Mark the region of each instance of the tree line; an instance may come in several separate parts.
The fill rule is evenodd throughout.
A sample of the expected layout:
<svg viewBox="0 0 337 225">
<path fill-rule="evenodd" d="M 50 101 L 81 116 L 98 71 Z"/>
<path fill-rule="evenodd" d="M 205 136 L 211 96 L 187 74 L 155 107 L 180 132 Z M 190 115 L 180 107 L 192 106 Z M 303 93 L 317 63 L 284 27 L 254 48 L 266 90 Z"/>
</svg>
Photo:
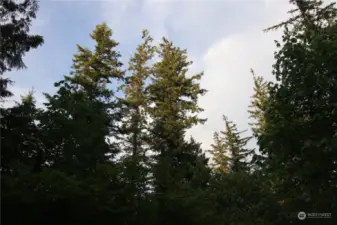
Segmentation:
<svg viewBox="0 0 337 225">
<path fill-rule="evenodd" d="M 283 29 L 282 40 L 276 42 L 275 62 L 272 69 L 276 82 L 267 81 L 253 72 L 254 90 L 249 111 L 253 136 L 246 136 L 229 117 L 223 116 L 223 130 L 214 132 L 214 142 L 209 149 L 202 149 L 198 140 L 186 138 L 186 131 L 196 125 L 205 123 L 207 119 L 197 115 L 204 110 L 198 104 L 199 97 L 208 93 L 199 84 L 204 73 L 188 75 L 190 64 L 187 52 L 163 36 L 160 44 L 154 45 L 150 32 L 143 29 L 141 42 L 126 66 L 122 63 L 117 41 L 113 37 L 113 31 L 104 23 L 98 24 L 89 37 L 96 43 L 92 49 L 78 45 L 73 60 L 71 71 L 55 84 L 56 93 L 44 93 L 46 100 L 44 108 L 37 108 L 33 92 L 29 93 L 13 106 L 1 109 L 1 221 L 4 225 L 33 224 L 79 224 L 166 225 L 180 224 L 223 225 L 320 224 L 336 224 L 337 202 L 337 35 L 336 8 L 334 4 L 324 5 L 320 0 L 289 0 L 294 7 L 290 19 L 266 30 Z M 22 69 L 26 67 L 23 61 L 25 53 L 44 44 L 43 36 L 30 34 L 29 29 L 38 9 L 38 0 L 25 0 L 20 3 L 6 0 L 0 3 L 1 24 L 0 73 L 1 102 L 8 101 L 12 81 L 4 75 L 13 69 Z M 299 211 L 318 213 L 331 213 L 330 218 L 300 220 L 297 216 Z M 247 142 L 253 138 L 257 140 L 258 149 L 248 149 Z M 206 150 L 212 154 L 211 162 L 205 155 Z M 122 98 L 116 95 L 119 90 L 123 93 Z"/>
</svg>

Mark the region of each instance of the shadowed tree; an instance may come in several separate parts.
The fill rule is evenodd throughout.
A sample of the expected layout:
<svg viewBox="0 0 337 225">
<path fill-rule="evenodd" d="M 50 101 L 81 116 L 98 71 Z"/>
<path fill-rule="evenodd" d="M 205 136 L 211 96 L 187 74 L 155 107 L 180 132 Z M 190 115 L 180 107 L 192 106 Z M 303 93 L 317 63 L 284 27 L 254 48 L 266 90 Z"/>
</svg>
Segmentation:
<svg viewBox="0 0 337 225">
<path fill-rule="evenodd" d="M 337 41 L 336 10 L 333 5 L 322 6 L 321 1 L 292 1 L 300 15 L 290 18 L 291 24 L 285 24 L 285 29 L 283 35 L 283 43 L 277 43 L 279 49 L 275 54 L 276 60 L 273 73 L 277 79 L 277 83 L 271 86 L 265 112 L 266 123 L 265 132 L 259 139 L 259 144 L 261 152 L 267 155 L 266 164 L 269 173 L 273 174 L 275 190 L 285 201 L 284 206 L 288 212 L 293 212 L 300 208 L 304 211 L 323 211 L 332 212 L 336 211 L 336 200 L 337 186 L 336 173 L 337 169 L 336 138 L 336 97 L 337 89 L 335 77 L 336 73 Z M 335 219 L 332 218 L 331 223 L 335 223 Z"/>
<path fill-rule="evenodd" d="M 2 0 L 0 3 L 0 70 L 0 98 L 7 97 L 12 95 L 7 86 L 12 83 L 10 79 L 2 77 L 6 71 L 11 71 L 11 69 L 21 69 L 26 67 L 23 60 L 25 53 L 43 44 L 43 37 L 39 35 L 32 35 L 29 33 L 32 20 L 36 18 L 36 13 L 38 9 L 38 0 L 32 0 L 14 1 L 10 0 Z"/>
<path fill-rule="evenodd" d="M 54 85 L 60 88 L 55 95 L 51 96 L 47 94 L 47 110 L 44 117 L 43 123 L 48 133 L 46 133 L 46 145 L 55 167 L 64 167 L 68 172 L 80 171 L 84 174 L 94 170 L 97 162 L 105 162 L 119 152 L 119 148 L 116 144 L 109 141 L 108 136 L 116 137 L 118 130 L 117 122 L 121 120 L 118 111 L 117 102 L 114 96 L 114 91 L 107 86 L 115 80 L 119 80 L 123 78 L 124 72 L 119 68 L 123 65 L 119 60 L 120 54 L 115 49 L 118 43 L 111 38 L 112 32 L 105 24 L 98 24 L 90 36 L 96 43 L 94 51 L 77 45 L 78 53 L 74 55 L 71 76 L 65 76 L 63 80 Z"/>
</svg>

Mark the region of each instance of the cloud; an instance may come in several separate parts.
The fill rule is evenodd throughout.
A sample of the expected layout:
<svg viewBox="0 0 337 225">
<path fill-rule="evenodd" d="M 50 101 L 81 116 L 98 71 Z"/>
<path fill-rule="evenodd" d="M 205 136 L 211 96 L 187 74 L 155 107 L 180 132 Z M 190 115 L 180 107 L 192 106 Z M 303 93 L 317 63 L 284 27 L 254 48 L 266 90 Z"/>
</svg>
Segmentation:
<svg viewBox="0 0 337 225">
<path fill-rule="evenodd" d="M 238 124 L 238 129 L 243 130 L 248 129 L 249 116 L 247 110 L 250 103 L 250 97 L 253 93 L 253 86 L 252 75 L 250 72 L 251 67 L 259 75 L 264 77 L 268 80 L 273 80 L 272 72 L 274 40 L 279 38 L 280 33 L 273 33 L 267 34 L 258 31 L 254 32 L 247 32 L 227 37 L 213 44 L 206 52 L 203 59 L 204 76 L 201 81 L 201 85 L 210 92 L 199 100 L 200 106 L 206 110 L 201 115 L 209 120 L 204 126 L 199 126 L 192 129 L 191 133 L 197 140 L 202 141 L 204 148 L 208 148 L 212 141 L 212 135 L 214 131 L 219 131 L 224 129 L 224 123 L 222 119 L 222 115 L 226 115 L 231 120 Z M 251 135 L 249 130 L 245 135 Z"/>
<path fill-rule="evenodd" d="M 208 149 L 212 141 L 213 132 L 221 130 L 225 127 L 222 120 L 223 113 L 237 123 L 240 129 L 248 129 L 248 115 L 247 110 L 252 92 L 252 76 L 249 69 L 254 69 L 258 75 L 265 76 L 268 80 L 272 79 L 271 70 L 273 62 L 274 40 L 280 38 L 280 32 L 262 33 L 263 29 L 282 21 L 288 18 L 287 11 L 291 8 L 287 1 L 273 0 L 243 0 L 239 1 L 229 0 L 213 0 L 209 1 L 203 0 L 183 0 L 179 1 L 169 0 L 144 0 L 137 3 L 133 1 L 123 1 L 123 6 L 119 7 L 120 1 L 103 2 L 103 17 L 112 27 L 122 42 L 133 47 L 128 49 L 130 53 L 134 50 L 135 42 L 139 40 L 133 38 L 139 36 L 141 28 L 148 28 L 157 41 L 162 36 L 168 36 L 178 47 L 187 48 L 190 57 L 194 62 L 191 68 L 193 72 L 204 71 L 204 76 L 201 81 L 201 86 L 209 90 L 208 94 L 200 99 L 200 106 L 206 110 L 200 115 L 208 119 L 207 124 L 190 129 L 189 133 L 201 142 L 204 149 Z"/>
<path fill-rule="evenodd" d="M 193 135 L 197 140 L 202 142 L 203 148 L 207 149 L 212 142 L 213 132 L 223 129 L 222 114 L 226 114 L 230 119 L 238 123 L 240 129 L 248 129 L 248 119 L 247 108 L 252 90 L 252 77 L 250 73 L 252 67 L 258 74 L 272 80 L 271 67 L 273 63 L 274 39 L 279 39 L 281 33 L 273 32 L 265 34 L 261 31 L 267 27 L 278 23 L 288 18 L 287 12 L 290 8 L 288 1 L 280 0 L 107 0 L 103 1 L 89 0 L 95 3 L 85 3 L 81 13 L 75 14 L 72 21 L 78 21 L 83 18 L 79 16 L 85 14 L 86 18 L 90 18 L 90 24 L 102 20 L 107 22 L 114 32 L 114 38 L 119 42 L 125 65 L 139 43 L 142 29 L 147 28 L 154 38 L 156 43 L 164 36 L 172 40 L 174 44 L 182 48 L 187 48 L 190 59 L 194 61 L 190 73 L 197 73 L 203 70 L 205 74 L 200 85 L 210 91 L 200 99 L 200 105 L 206 110 L 201 115 L 208 118 L 206 125 L 193 128 L 188 133 Z M 48 33 L 44 34 L 50 38 L 42 48 L 41 53 L 35 50 L 28 54 L 25 61 L 29 68 L 36 68 L 27 76 L 20 76 L 29 71 L 14 72 L 13 78 L 18 83 L 17 90 L 12 89 L 16 94 L 16 98 L 29 91 L 29 87 L 34 85 L 39 92 L 49 92 L 53 90 L 52 83 L 68 70 L 69 65 L 64 66 L 64 59 L 69 59 L 64 55 L 69 53 L 69 44 L 72 40 L 70 35 L 61 40 L 54 40 L 50 37 L 53 29 L 57 30 L 66 28 L 69 32 L 78 29 L 83 31 L 81 24 L 70 23 L 61 19 L 57 27 L 54 20 L 53 27 L 47 26 L 51 18 L 51 12 L 58 6 L 57 11 L 66 9 L 72 13 L 72 4 L 61 4 L 41 3 L 41 11 L 45 10 L 34 25 L 33 31 L 39 33 L 49 28 Z M 43 96 L 37 93 L 36 97 L 41 103 Z M 43 55 L 49 58 L 48 62 L 43 61 Z M 97 8 L 99 8 L 99 15 L 95 16 Z M 41 74 L 46 74 L 42 81 Z M 52 45 L 58 46 L 52 49 Z M 65 42 L 64 46 L 61 42 Z"/>
</svg>

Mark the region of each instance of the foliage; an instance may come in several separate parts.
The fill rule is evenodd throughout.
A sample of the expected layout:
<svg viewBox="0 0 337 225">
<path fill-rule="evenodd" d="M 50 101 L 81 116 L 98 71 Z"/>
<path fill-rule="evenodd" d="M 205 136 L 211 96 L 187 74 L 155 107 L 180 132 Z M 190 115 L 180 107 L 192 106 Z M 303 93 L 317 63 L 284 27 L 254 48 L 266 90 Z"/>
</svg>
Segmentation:
<svg viewBox="0 0 337 225">
<path fill-rule="evenodd" d="M 4 0 L 0 2 L 0 37 L 1 41 L 0 46 L 0 89 L 1 87 L 0 98 L 9 97 L 12 95 L 7 86 L 12 83 L 9 78 L 4 78 L 2 77 L 4 73 L 13 69 L 21 69 L 26 67 L 23 61 L 23 57 L 30 49 L 34 49 L 43 44 L 44 41 L 42 36 L 29 34 L 29 32 L 32 20 L 36 18 L 36 14 L 38 7 L 38 0 L 25 0 L 20 3 L 10 0 Z"/>
<path fill-rule="evenodd" d="M 95 40 L 96 44 L 94 52 L 78 45 L 78 53 L 74 55 L 72 76 L 65 76 L 64 80 L 55 84 L 59 89 L 54 96 L 46 95 L 48 101 L 46 104 L 47 109 L 41 121 L 43 128 L 48 132 L 45 141 L 45 145 L 53 165 L 53 167 L 62 168 L 71 172 L 78 170 L 85 174 L 95 169 L 96 162 L 107 162 L 110 156 L 107 154 L 117 154 L 119 150 L 117 145 L 106 140 L 108 136 L 116 134 L 118 130 L 117 124 L 120 119 L 116 110 L 117 102 L 114 96 L 114 92 L 108 88 L 108 84 L 114 80 L 123 78 L 123 71 L 119 69 L 122 65 L 119 61 L 120 54 L 115 49 L 118 43 L 111 39 L 112 31 L 104 24 L 99 24 L 90 36 Z"/>
<path fill-rule="evenodd" d="M 223 116 L 225 123 L 225 130 L 221 132 L 222 136 L 222 143 L 224 147 L 226 152 L 230 154 L 228 161 L 229 166 L 229 171 L 236 172 L 250 172 L 250 167 L 249 163 L 246 158 L 253 153 L 253 150 L 247 149 L 247 144 L 251 137 L 241 137 L 241 134 L 245 131 L 238 131 L 237 126 L 225 116 Z"/>
<path fill-rule="evenodd" d="M 214 132 L 213 138 L 214 142 L 215 143 L 211 145 L 212 149 L 212 150 L 208 151 L 212 154 L 212 158 L 213 162 L 211 165 L 215 171 L 219 173 L 228 172 L 229 170 L 229 154 L 227 146 L 226 146 L 222 137 L 220 137 L 218 132 Z"/>
<path fill-rule="evenodd" d="M 277 81 L 271 84 L 253 73 L 254 93 L 249 111 L 253 136 L 257 139 L 259 154 L 254 154 L 252 163 L 247 158 L 255 151 L 247 148 L 247 143 L 253 137 L 243 137 L 236 124 L 224 116 L 225 127 L 222 131 L 214 133 L 214 143 L 211 150 L 213 164 L 209 166 L 209 162 L 198 140 L 186 138 L 186 131 L 195 125 L 204 123 L 206 119 L 200 118 L 199 113 L 203 111 L 198 104 L 198 98 L 207 92 L 199 86 L 202 74 L 188 75 L 190 64 L 186 50 L 181 49 L 165 38 L 156 46 L 152 44 L 152 37 L 145 29 L 142 34 L 142 41 L 129 61 L 129 66 L 124 70 L 117 50 L 118 44 L 112 37 L 112 31 L 105 23 L 97 25 L 90 37 L 96 42 L 93 50 L 78 45 L 70 74 L 55 84 L 58 92 L 47 95 L 46 109 L 38 109 L 32 91 L 12 108 L 1 108 L 1 222 L 6 225 L 29 224 L 83 224 L 170 225 L 174 224 L 213 225 L 266 225 L 297 224 L 301 222 L 297 217 L 298 211 L 334 213 L 337 209 L 337 150 L 336 110 L 337 92 L 336 74 L 337 46 L 337 25 L 334 5 L 322 6 L 320 1 L 309 0 L 303 1 L 290 0 L 296 7 L 293 17 L 273 28 L 285 27 L 282 42 L 276 42 L 278 48 L 275 54 L 274 74 Z M 26 1 L 20 4 L 2 0 L 0 12 L 9 25 L 1 25 L 1 29 L 13 29 L 12 38 L 5 40 L 6 51 L 16 51 L 0 61 L 3 71 L 23 67 L 22 57 L 28 50 L 41 44 L 42 37 L 26 35 L 37 8 L 37 1 Z M 1 79 L 2 97 L 6 94 L 5 86 L 10 80 Z M 23 21 L 10 18 L 10 14 L 24 14 Z M 333 214 L 331 219 L 324 220 L 326 224 L 337 224 Z M 115 96 L 118 89 L 123 91 L 123 97 Z M 15 32 L 19 32 L 25 38 L 18 40 Z M 122 85 L 117 89 L 112 84 L 122 81 Z M 317 220 L 306 220 L 307 224 L 314 224 Z M 153 64 L 153 56 L 158 56 L 158 60 Z"/>
<path fill-rule="evenodd" d="M 336 129 L 334 125 L 336 118 L 335 108 L 336 88 L 335 79 L 336 67 L 334 62 L 336 58 L 336 24 L 335 15 L 327 14 L 321 17 L 311 18 L 312 7 L 319 12 L 324 9 L 319 5 L 309 4 L 309 5 L 301 9 L 302 16 L 307 19 L 298 21 L 294 24 L 303 29 L 285 29 L 283 37 L 283 45 L 279 44 L 279 50 L 275 55 L 276 62 L 274 66 L 274 73 L 279 83 L 271 85 L 270 97 L 267 104 L 266 117 L 266 130 L 259 140 L 260 150 L 268 155 L 267 164 L 269 172 L 274 174 L 276 187 L 279 195 L 289 199 L 287 206 L 290 212 L 300 208 L 304 211 L 325 211 L 332 212 L 336 210 L 335 200 L 336 196 L 336 154 L 335 137 Z"/>
</svg>

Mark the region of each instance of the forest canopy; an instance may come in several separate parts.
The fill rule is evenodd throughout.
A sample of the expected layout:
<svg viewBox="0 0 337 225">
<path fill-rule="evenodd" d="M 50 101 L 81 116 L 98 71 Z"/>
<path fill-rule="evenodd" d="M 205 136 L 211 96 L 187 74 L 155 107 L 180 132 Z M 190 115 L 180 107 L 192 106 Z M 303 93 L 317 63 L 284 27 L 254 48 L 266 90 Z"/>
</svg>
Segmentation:
<svg viewBox="0 0 337 225">
<path fill-rule="evenodd" d="M 189 75 L 191 63 L 188 58 L 188 52 L 165 37 L 156 45 L 149 31 L 144 29 L 141 34 L 142 39 L 127 64 L 122 64 L 119 42 L 114 39 L 113 30 L 105 23 L 98 24 L 88 37 L 96 43 L 93 48 L 77 45 L 70 72 L 54 84 L 56 93 L 44 93 L 46 100 L 42 109 L 37 106 L 33 91 L 29 93 L 13 106 L 0 109 L 1 185 L 1 223 L 5 225 L 32 224 L 69 224 L 168 225 L 183 224 L 190 225 L 251 225 L 316 224 L 337 224 L 337 27 L 337 10 L 335 4 L 325 4 L 317 0 L 289 0 L 293 7 L 289 19 L 266 30 L 283 29 L 282 40 L 277 40 L 273 68 L 274 83 L 252 72 L 254 88 L 249 111 L 252 136 L 248 136 L 223 112 L 223 129 L 214 131 L 214 140 L 209 149 L 202 149 L 200 140 L 186 137 L 186 133 L 192 126 L 204 124 L 207 120 L 199 115 L 203 110 L 197 100 L 208 92 L 199 84 L 204 72 Z M 32 49 L 43 48 L 44 38 L 39 35 L 30 33 L 31 22 L 36 18 L 38 0 L 25 0 L 20 2 L 5 0 L 0 2 L 0 32 L 1 36 L 0 61 L 0 101 L 5 102 L 15 93 L 11 93 L 11 79 L 3 77 L 8 71 L 25 68 L 24 55 Z M 303 222 L 299 212 L 325 213 L 325 220 L 308 219 Z M 252 139 L 257 140 L 257 149 L 250 149 L 246 144 Z M 211 153 L 211 159 L 206 156 L 206 152 Z M 115 93 L 123 92 L 122 97 Z"/>
</svg>

